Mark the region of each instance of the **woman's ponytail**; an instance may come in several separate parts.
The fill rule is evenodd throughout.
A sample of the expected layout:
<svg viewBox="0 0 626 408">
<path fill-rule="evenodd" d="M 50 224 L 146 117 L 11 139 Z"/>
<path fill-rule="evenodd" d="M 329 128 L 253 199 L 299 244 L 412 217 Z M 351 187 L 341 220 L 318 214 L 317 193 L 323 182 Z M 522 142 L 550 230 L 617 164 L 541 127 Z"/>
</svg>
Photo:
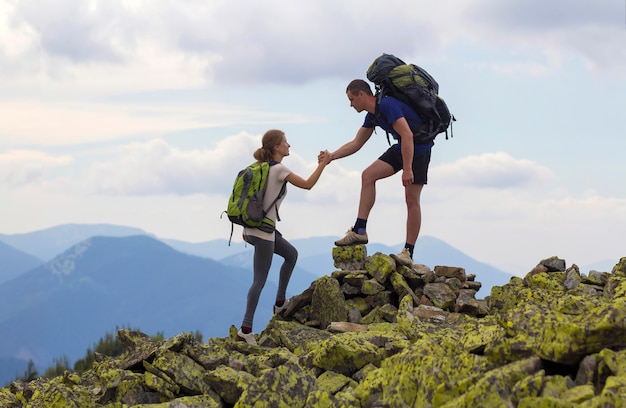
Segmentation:
<svg viewBox="0 0 626 408">
<path fill-rule="evenodd" d="M 273 154 L 274 148 L 280 144 L 283 140 L 285 136 L 284 132 L 276 129 L 266 131 L 262 138 L 262 146 L 254 151 L 253 156 L 256 160 L 260 162 L 269 161 L 273 159 Z"/>
</svg>

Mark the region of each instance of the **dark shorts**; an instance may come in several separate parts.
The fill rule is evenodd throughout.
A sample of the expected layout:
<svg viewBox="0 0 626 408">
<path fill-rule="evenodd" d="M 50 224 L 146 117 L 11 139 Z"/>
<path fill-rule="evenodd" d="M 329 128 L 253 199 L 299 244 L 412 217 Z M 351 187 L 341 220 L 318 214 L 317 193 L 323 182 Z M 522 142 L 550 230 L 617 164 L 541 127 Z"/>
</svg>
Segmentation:
<svg viewBox="0 0 626 408">
<path fill-rule="evenodd" d="M 427 176 L 429 164 L 431 156 L 431 149 L 423 153 L 415 153 L 413 159 L 412 167 L 414 180 L 413 184 L 427 184 Z M 401 171 L 403 167 L 401 151 L 399 145 L 395 144 L 379 157 L 380 160 L 391 165 L 394 170 L 394 173 Z"/>
</svg>

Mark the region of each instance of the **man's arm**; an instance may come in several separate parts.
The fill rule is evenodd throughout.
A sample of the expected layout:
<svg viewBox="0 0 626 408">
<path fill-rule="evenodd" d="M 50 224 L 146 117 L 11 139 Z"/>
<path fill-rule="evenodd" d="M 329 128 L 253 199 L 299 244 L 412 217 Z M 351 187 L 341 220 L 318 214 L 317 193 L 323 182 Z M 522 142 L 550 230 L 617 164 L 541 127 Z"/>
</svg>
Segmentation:
<svg viewBox="0 0 626 408">
<path fill-rule="evenodd" d="M 372 134 L 374 130 L 374 128 L 361 127 L 357 132 L 355 138 L 331 153 L 331 159 L 333 160 L 345 157 L 350 155 L 356 152 L 362 148 L 364 144 L 368 141 Z"/>
<path fill-rule="evenodd" d="M 414 180 L 414 177 L 412 167 L 414 151 L 414 147 L 413 134 L 405 118 L 400 116 L 392 125 L 401 138 L 401 150 L 403 166 L 402 181 L 403 185 L 406 186 L 412 184 Z"/>
</svg>

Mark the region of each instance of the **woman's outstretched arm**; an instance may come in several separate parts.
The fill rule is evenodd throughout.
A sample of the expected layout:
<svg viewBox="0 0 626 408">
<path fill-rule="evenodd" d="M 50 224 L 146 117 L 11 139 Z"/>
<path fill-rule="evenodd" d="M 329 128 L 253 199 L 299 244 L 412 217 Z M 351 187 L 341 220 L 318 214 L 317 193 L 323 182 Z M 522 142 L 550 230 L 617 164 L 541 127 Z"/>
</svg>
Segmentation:
<svg viewBox="0 0 626 408">
<path fill-rule="evenodd" d="M 331 160 L 331 154 L 327 151 L 322 152 L 318 158 L 318 166 L 310 176 L 306 179 L 294 173 L 290 173 L 285 179 L 286 181 L 295 186 L 300 188 L 309 190 L 316 184 L 320 177 L 323 171 L 326 166 Z"/>
</svg>

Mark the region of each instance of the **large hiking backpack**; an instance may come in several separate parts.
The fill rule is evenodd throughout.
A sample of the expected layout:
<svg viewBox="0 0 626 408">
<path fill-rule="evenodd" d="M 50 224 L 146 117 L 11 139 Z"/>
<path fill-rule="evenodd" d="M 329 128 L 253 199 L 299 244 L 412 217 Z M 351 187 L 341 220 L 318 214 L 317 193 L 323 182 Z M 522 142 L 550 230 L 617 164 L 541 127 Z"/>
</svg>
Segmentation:
<svg viewBox="0 0 626 408">
<path fill-rule="evenodd" d="M 285 185 L 284 183 L 278 195 L 267 209 L 263 209 L 263 201 L 267 185 L 270 166 L 278 162 L 256 162 L 251 164 L 239 172 L 234 182 L 233 189 L 228 202 L 226 213 L 231 223 L 231 240 L 233 231 L 234 223 L 246 227 L 257 228 L 265 232 L 273 232 L 275 229 L 275 222 L 266 216 L 269 211 L 285 193 Z"/>
<path fill-rule="evenodd" d="M 448 140 L 448 130 L 450 126 L 452 136 L 451 123 L 456 120 L 449 110 L 444 100 L 438 95 L 439 85 L 430 74 L 420 67 L 413 64 L 408 64 L 393 55 L 383 53 L 380 57 L 376 58 L 367 71 L 367 78 L 375 84 L 377 105 L 384 96 L 392 96 L 409 105 L 416 111 L 422 120 L 420 129 L 413 129 L 415 144 L 421 144 L 432 140 L 439 134 L 445 132 Z"/>
</svg>

